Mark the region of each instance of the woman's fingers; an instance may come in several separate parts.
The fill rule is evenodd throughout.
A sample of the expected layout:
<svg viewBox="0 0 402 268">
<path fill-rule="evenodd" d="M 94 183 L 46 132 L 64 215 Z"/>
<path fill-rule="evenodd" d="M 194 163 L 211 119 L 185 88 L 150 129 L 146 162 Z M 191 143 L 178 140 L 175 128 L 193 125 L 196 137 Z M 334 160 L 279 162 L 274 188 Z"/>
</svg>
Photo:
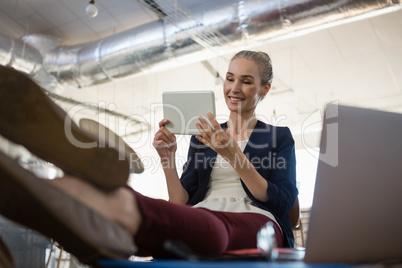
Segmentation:
<svg viewBox="0 0 402 268">
<path fill-rule="evenodd" d="M 166 125 L 169 121 L 166 119 L 162 119 L 159 123 L 159 128 L 160 128 Z"/>
<path fill-rule="evenodd" d="M 214 130 L 205 118 L 201 116 L 198 117 L 198 118 L 200 122 L 205 133 L 207 133 L 210 137 L 213 134 Z"/>
<path fill-rule="evenodd" d="M 207 114 L 209 121 L 212 123 L 210 123 L 203 117 L 199 116 L 199 120 L 200 122 L 196 124 L 197 127 L 201 135 L 199 139 L 199 140 L 213 149 L 215 149 L 215 147 L 221 147 L 222 143 L 226 143 L 227 136 L 211 112 Z"/>
<path fill-rule="evenodd" d="M 155 148 L 159 151 L 161 149 L 163 149 L 174 150 L 176 145 L 176 139 L 175 135 L 170 132 L 165 126 L 169 121 L 166 119 L 164 119 L 159 122 L 159 128 L 154 137 L 153 143 L 152 143 L 154 147 Z"/>
<path fill-rule="evenodd" d="M 166 142 L 170 141 L 172 142 L 176 140 L 175 137 L 175 135 L 168 130 L 165 126 L 169 121 L 166 119 L 162 119 L 159 123 L 159 130 L 156 132 L 155 137 L 155 138 L 159 138 L 165 140 Z"/>
<path fill-rule="evenodd" d="M 176 141 L 175 136 L 174 134 L 173 134 L 168 130 L 164 127 L 163 127 L 159 129 L 155 135 L 154 140 L 158 140 L 162 141 L 167 144 L 168 144 L 172 143 Z"/>
<path fill-rule="evenodd" d="M 209 119 L 214 130 L 217 132 L 217 131 L 222 129 L 220 125 L 212 113 L 208 112 L 210 113 L 207 113 L 207 115 Z"/>
<path fill-rule="evenodd" d="M 199 137 L 200 136 L 204 138 L 204 139 L 208 137 L 208 135 L 203 126 L 204 125 L 199 124 L 201 123 L 196 123 L 196 126 L 198 130 L 200 133 Z"/>
</svg>

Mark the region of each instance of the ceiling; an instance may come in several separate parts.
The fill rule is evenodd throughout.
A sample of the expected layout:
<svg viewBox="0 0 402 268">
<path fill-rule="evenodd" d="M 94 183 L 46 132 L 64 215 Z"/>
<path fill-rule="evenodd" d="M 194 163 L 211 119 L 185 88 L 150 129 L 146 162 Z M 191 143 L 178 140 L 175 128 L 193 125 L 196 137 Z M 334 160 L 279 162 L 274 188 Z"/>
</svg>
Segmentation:
<svg viewBox="0 0 402 268">
<path fill-rule="evenodd" d="M 159 19 L 154 13 L 136 1 L 124 0 L 105 1 L 100 0 L 96 1 L 96 6 L 99 10 L 99 14 L 96 18 L 91 18 L 86 15 L 85 9 L 89 1 L 81 0 L 70 0 L 66 1 L 58 0 L 2 0 L 0 7 L 0 18 L 1 32 L 15 38 L 19 38 L 27 34 L 42 33 L 57 37 L 60 41 L 62 45 L 71 45 L 83 43 L 100 39 L 154 20 Z"/>
<path fill-rule="evenodd" d="M 251 43 L 248 48 L 262 50 L 272 55 L 274 70 L 274 83 L 270 94 L 258 107 L 257 114 L 272 123 L 287 125 L 291 128 L 298 148 L 317 146 L 318 135 L 313 135 L 310 140 L 308 133 L 319 133 L 322 109 L 328 102 L 337 102 L 349 105 L 374 108 L 402 113 L 402 10 L 398 8 L 391 12 L 340 23 L 325 25 L 317 30 Z M 129 117 L 131 121 L 119 126 L 117 131 L 130 142 L 143 158 L 150 163 L 155 160 L 147 157 L 152 149 L 151 143 L 154 130 L 162 116 L 160 111 L 161 93 L 166 90 L 186 90 L 213 89 L 217 94 L 217 113 L 223 121 L 227 113 L 222 100 L 221 85 L 216 85 L 215 77 L 201 60 L 185 63 L 168 69 L 116 79 L 108 83 L 94 85 L 80 89 L 67 89 L 60 94 L 64 99 L 56 99 L 58 103 L 76 117 L 96 117 L 100 121 L 106 122 L 113 115 L 107 114 L 102 118 L 86 106 L 75 107 L 69 100 L 97 105 L 116 112 L 115 116 Z M 0 34 L 16 39 L 32 34 L 46 34 L 57 38 L 62 46 L 76 45 L 102 39 L 159 19 L 156 14 L 139 1 L 129 0 L 96 0 L 99 11 L 98 17 L 90 18 L 84 13 L 89 1 L 78 0 L 2 0 L 0 6 Z M 219 53 L 207 59 L 207 64 L 223 76 L 233 51 Z M 202 9 L 214 1 L 206 0 L 179 0 L 173 2 L 189 9 Z M 138 129 L 130 128 L 134 121 L 145 122 L 142 134 L 130 135 Z M 237 2 L 224 0 L 229 3 Z"/>
<path fill-rule="evenodd" d="M 274 113 L 287 117 L 280 122 L 295 127 L 296 136 L 300 131 L 300 126 L 309 116 L 329 102 L 334 101 L 356 106 L 362 106 L 402 112 L 402 17 L 402 10 L 396 11 L 347 23 L 343 23 L 307 33 L 271 40 L 256 43 L 251 49 L 260 49 L 269 53 L 273 60 L 275 78 L 271 95 L 265 102 L 262 114 L 269 117 Z M 60 46 L 76 45 L 98 40 L 158 20 L 157 14 L 145 6 L 142 1 L 124 0 L 97 0 L 96 5 L 100 11 L 96 18 L 89 18 L 84 11 L 89 1 L 79 0 L 2 0 L 0 7 L 0 34 L 16 39 L 33 34 L 44 34 L 55 37 L 59 40 Z M 219 104 L 219 89 L 215 85 L 215 78 L 200 60 L 180 67 L 142 76 L 133 76 L 105 84 L 78 90 L 66 90 L 61 95 L 81 101 L 97 102 L 99 98 L 108 101 L 115 101 L 116 111 L 122 114 L 143 114 L 149 111 L 149 103 L 160 100 L 160 93 L 165 90 L 212 89 L 216 90 Z M 169 2 L 189 10 L 198 10 L 201 14 L 204 8 L 214 2 L 210 0 L 177 0 Z M 227 62 L 233 51 L 227 54 L 223 52 L 207 60 L 209 65 L 223 76 L 226 72 Z M 220 0 L 231 6 L 239 1 L 227 0 Z M 141 101 L 133 100 L 133 96 L 137 96 Z"/>
</svg>

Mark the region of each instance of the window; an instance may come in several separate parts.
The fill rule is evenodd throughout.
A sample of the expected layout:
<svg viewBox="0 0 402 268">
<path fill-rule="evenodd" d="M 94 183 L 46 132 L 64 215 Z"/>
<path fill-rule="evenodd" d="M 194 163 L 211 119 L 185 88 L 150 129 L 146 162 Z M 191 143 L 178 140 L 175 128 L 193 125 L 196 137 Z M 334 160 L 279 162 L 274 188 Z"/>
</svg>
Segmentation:
<svg viewBox="0 0 402 268">
<path fill-rule="evenodd" d="M 319 148 L 314 148 L 314 150 L 310 149 L 311 150 L 302 149 L 296 150 L 296 158 L 297 162 L 296 166 L 297 182 L 297 186 L 299 190 L 299 201 L 301 209 L 308 209 L 311 207 L 313 199 L 315 183 L 318 162 L 319 154 Z"/>
</svg>

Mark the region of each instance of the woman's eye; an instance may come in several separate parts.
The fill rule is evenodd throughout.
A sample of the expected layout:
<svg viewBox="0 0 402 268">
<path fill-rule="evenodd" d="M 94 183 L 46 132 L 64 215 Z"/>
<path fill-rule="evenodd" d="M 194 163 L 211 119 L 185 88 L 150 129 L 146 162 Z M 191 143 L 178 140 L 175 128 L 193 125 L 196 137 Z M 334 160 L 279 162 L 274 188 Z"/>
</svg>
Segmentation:
<svg viewBox="0 0 402 268">
<path fill-rule="evenodd" d="M 251 84 L 251 81 L 247 80 L 244 80 L 243 83 L 247 84 Z"/>
<path fill-rule="evenodd" d="M 229 81 L 233 81 L 233 78 L 229 77 L 227 77 L 226 80 Z"/>
</svg>

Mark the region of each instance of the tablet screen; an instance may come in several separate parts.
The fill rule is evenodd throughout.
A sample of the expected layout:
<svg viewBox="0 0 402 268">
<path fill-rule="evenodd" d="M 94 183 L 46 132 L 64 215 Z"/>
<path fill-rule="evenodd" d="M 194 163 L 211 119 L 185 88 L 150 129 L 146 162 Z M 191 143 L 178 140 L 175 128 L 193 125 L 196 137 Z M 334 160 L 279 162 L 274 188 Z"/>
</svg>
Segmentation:
<svg viewBox="0 0 402 268">
<path fill-rule="evenodd" d="M 172 133 L 177 134 L 199 135 L 200 134 L 195 124 L 199 121 L 198 116 L 203 116 L 210 123 L 207 117 L 207 113 L 210 112 L 215 116 L 215 97 L 213 91 L 167 91 L 162 94 L 164 118 L 169 120 L 169 122 L 166 126 Z"/>
</svg>

